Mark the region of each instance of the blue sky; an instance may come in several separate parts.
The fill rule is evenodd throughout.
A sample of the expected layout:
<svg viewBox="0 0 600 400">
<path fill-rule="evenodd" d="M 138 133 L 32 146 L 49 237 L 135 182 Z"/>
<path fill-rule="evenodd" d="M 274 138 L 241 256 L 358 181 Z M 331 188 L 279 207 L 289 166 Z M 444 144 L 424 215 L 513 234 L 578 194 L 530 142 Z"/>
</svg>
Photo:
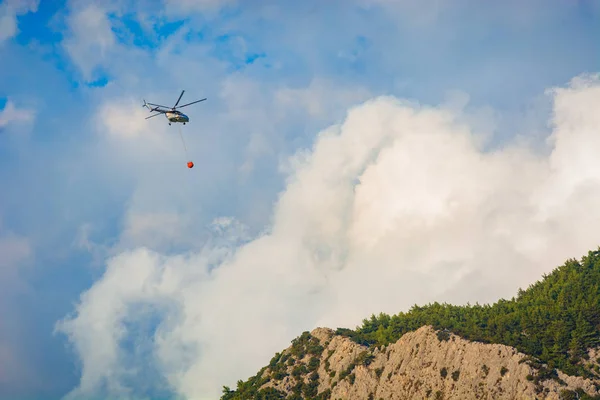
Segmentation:
<svg viewBox="0 0 600 400">
<path fill-rule="evenodd" d="M 118 393 L 128 387 L 133 398 L 160 393 L 192 393 L 187 380 L 147 361 L 159 353 L 136 354 L 128 343 L 149 343 L 164 314 L 132 323 L 118 353 L 124 365 L 139 366 L 142 372 L 117 379 L 90 373 L 88 383 L 81 383 L 80 365 L 95 360 L 70 345 L 87 341 L 83 316 L 72 339 L 54 329 L 57 322 L 74 313 L 81 300 L 90 288 L 108 288 L 107 273 L 119 263 L 111 257 L 134 256 L 145 247 L 163 261 L 198 257 L 219 270 L 222 256 L 207 256 L 207 246 L 234 253 L 272 227 L 284 205 L 277 205 L 295 182 L 285 161 L 301 149 L 317 149 L 319 131 L 344 120 L 349 108 L 385 94 L 427 105 L 459 108 L 464 122 L 492 137 L 487 145 L 494 148 L 520 137 L 531 138 L 534 148 L 542 149 L 552 108 L 546 89 L 566 86 L 574 76 L 600 71 L 600 9 L 593 0 L 485 3 L 463 0 L 439 7 L 435 2 L 336 1 L 323 2 L 143 1 L 116 0 L 111 2 L 6 0 L 0 6 L 0 267 L 0 311 L 4 322 L 0 327 L 0 397 L 60 399 L 81 384 L 81 395 Z M 249 361 L 228 375 L 224 372 L 201 384 L 212 390 L 246 377 L 271 358 L 271 349 L 318 323 L 314 309 L 297 306 L 311 303 L 299 294 L 286 317 L 291 319 L 275 339 L 243 354 Z M 192 121 L 182 129 L 194 170 L 185 169 L 186 157 L 176 130 L 159 117 L 146 121 L 141 99 L 157 103 L 173 104 L 185 88 L 184 103 L 208 96 L 208 101 L 185 109 Z M 542 272 L 537 268 L 489 295 L 509 295 Z M 159 300 L 146 293 L 128 305 Z M 214 288 L 206 287 L 216 305 L 222 300 Z M 391 309 L 400 311 L 403 301 L 389 302 Z M 238 360 L 224 356 L 224 362 L 235 364 Z M 551 261 L 561 263 L 562 252 Z"/>
</svg>

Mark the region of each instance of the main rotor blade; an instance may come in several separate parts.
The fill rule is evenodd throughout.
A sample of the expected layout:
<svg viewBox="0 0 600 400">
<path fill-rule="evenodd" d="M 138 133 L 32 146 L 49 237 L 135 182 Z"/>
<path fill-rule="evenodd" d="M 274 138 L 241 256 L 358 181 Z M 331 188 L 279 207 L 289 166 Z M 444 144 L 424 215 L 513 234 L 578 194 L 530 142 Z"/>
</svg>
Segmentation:
<svg viewBox="0 0 600 400">
<path fill-rule="evenodd" d="M 148 119 L 156 116 L 159 115 L 164 114 L 162 113 L 158 112 L 160 113 L 155 114 L 145 118 L 146 119 Z"/>
<path fill-rule="evenodd" d="M 175 108 L 182 108 L 189 105 L 197 103 L 208 99 L 206 98 L 199 100 L 183 105 Z"/>
<path fill-rule="evenodd" d="M 155 106 L 162 107 L 167 109 L 171 109 L 172 108 L 167 106 L 151 103 L 145 103 L 147 104 Z"/>
<path fill-rule="evenodd" d="M 182 91 L 177 101 L 173 107 L 174 108 L 172 109 L 177 108 L 177 106 L 183 95 L 185 90 L 182 90 Z"/>
</svg>

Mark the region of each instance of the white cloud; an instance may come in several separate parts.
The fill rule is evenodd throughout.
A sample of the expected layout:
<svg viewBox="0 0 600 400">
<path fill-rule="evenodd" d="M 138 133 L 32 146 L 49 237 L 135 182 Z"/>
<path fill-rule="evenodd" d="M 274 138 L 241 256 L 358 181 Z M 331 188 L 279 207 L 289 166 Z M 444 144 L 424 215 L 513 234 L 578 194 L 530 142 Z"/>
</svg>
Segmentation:
<svg viewBox="0 0 600 400">
<path fill-rule="evenodd" d="M 125 228 L 120 238 L 121 246 L 129 248 L 134 248 L 141 245 L 154 249 L 168 248 L 172 246 L 187 243 L 193 247 L 194 238 L 190 239 L 188 235 L 191 229 L 190 224 L 192 223 L 185 216 L 175 212 L 167 213 L 165 212 L 161 213 L 153 212 L 141 213 L 132 211 L 127 214 L 125 224 Z"/>
<path fill-rule="evenodd" d="M 99 127 L 102 132 L 110 135 L 120 140 L 132 139 L 137 141 L 143 137 L 147 139 L 151 136 L 153 137 L 157 135 L 154 129 L 150 130 L 151 126 L 145 118 L 151 114 L 147 108 L 143 108 L 141 100 L 136 102 L 136 99 L 130 98 L 121 98 L 119 99 L 114 99 L 101 105 L 97 116 L 97 120 Z M 164 118 L 163 114 L 153 118 L 159 120 Z"/>
<path fill-rule="evenodd" d="M 36 12 L 39 4 L 39 0 L 5 0 L 0 6 L 0 44 L 16 35 L 18 31 L 17 17 L 32 12 Z"/>
<path fill-rule="evenodd" d="M 532 0 L 526 3 L 518 0 L 508 0 L 499 4 L 487 5 L 483 8 L 478 8 L 480 2 L 473 0 L 456 0 L 451 2 L 442 0 L 355 0 L 356 4 L 365 8 L 379 7 L 403 24 L 415 28 L 431 28 L 448 17 L 452 18 L 459 15 L 456 11 L 469 11 L 480 17 L 484 15 L 494 16 L 496 20 L 500 19 L 508 22 L 517 27 L 527 27 L 533 22 L 552 15 L 559 16 L 555 9 L 548 7 L 544 0 Z M 568 8 L 577 7 L 576 3 L 564 3 L 559 6 Z"/>
<path fill-rule="evenodd" d="M 106 62 L 113 51 L 118 46 L 115 35 L 111 29 L 111 24 L 107 15 L 107 10 L 96 5 L 96 3 L 89 3 L 80 8 L 73 9 L 67 18 L 67 24 L 69 28 L 68 36 L 63 41 L 63 45 L 75 64 L 79 67 L 85 80 L 89 81 L 93 80 L 96 67 L 101 65 Z"/>
<path fill-rule="evenodd" d="M 2 289 L 0 292 L 5 295 L 8 290 L 12 292 L 24 288 L 19 275 L 19 270 L 24 262 L 32 256 L 32 251 L 29 242 L 26 238 L 5 230 L 0 226 L 0 281 Z"/>
<path fill-rule="evenodd" d="M 365 100 L 372 94 L 361 86 L 340 87 L 330 80 L 315 78 L 306 87 L 292 88 L 286 85 L 278 85 L 257 82 L 241 74 L 233 74 L 223 81 L 219 95 L 227 108 L 225 113 L 227 124 L 238 123 L 234 131 L 241 134 L 240 140 L 247 143 L 245 147 L 245 158 L 239 170 L 245 173 L 251 172 L 256 161 L 285 152 L 283 148 L 288 145 L 283 134 L 288 125 L 297 121 L 296 125 L 308 127 L 342 118 L 345 110 L 350 106 Z"/>
<path fill-rule="evenodd" d="M 599 245 L 600 212 L 595 206 L 600 200 L 600 141 L 596 133 L 600 124 L 596 111 L 600 105 L 600 84 L 597 78 L 577 78 L 569 88 L 555 90 L 553 150 L 548 157 L 515 145 L 484 153 L 480 139 L 448 110 L 422 107 L 390 98 L 377 98 L 351 110 L 343 124 L 320 133 L 311 152 L 303 152 L 291 165 L 295 168 L 273 212 L 273 224 L 266 234 L 240 246 L 239 227 L 231 233 L 231 242 L 208 243 L 201 252 L 183 256 L 164 256 L 141 247 L 109 260 L 105 275 L 82 297 L 75 316 L 62 322 L 61 329 L 68 334 L 83 363 L 81 383 L 73 394 L 90 395 L 104 386 L 118 394 L 137 372 L 123 365 L 135 364 L 136 356 L 120 348 L 121 340 L 131 334 L 126 325 L 140 310 L 140 304 L 152 305 L 163 318 L 149 351 L 157 358 L 154 364 L 177 391 L 191 399 L 217 398 L 220 388 L 254 373 L 301 331 L 320 325 L 352 326 L 371 313 L 385 312 L 394 313 L 433 300 L 456 302 L 487 302 L 510 296 L 556 266 Z M 232 221 L 215 222 L 222 235 Z M 140 344 L 148 339 L 142 335 L 128 338 Z"/>
<path fill-rule="evenodd" d="M 167 14 L 175 14 L 195 12 L 214 13 L 225 7 L 237 4 L 237 0 L 164 0 L 165 9 Z"/>
<path fill-rule="evenodd" d="M 6 11 L 6 7 L 3 7 L 0 16 L 0 43 L 16 35 L 17 30 L 17 23 L 15 15 Z"/>
<path fill-rule="evenodd" d="M 79 70 L 84 81 L 89 83 L 100 78 L 119 76 L 118 82 L 110 82 L 123 88 L 122 84 L 128 86 L 137 86 L 143 79 L 154 80 L 157 75 L 152 70 L 155 65 L 147 50 L 132 44 L 140 37 L 140 33 L 130 31 L 126 16 L 133 14 L 142 29 L 144 38 L 151 38 L 156 35 L 154 24 L 165 23 L 164 14 L 159 2 L 148 0 L 141 1 L 121 0 L 109 0 L 101 2 L 86 0 L 69 1 L 69 7 L 63 22 L 66 27 L 63 33 L 64 38 L 61 44 L 75 66 Z M 53 24 L 60 26 L 55 20 Z"/>
<path fill-rule="evenodd" d="M 456 7 L 456 3 L 451 5 L 447 2 L 439 0 L 430 0 L 426 1 L 418 0 L 356 0 L 357 4 L 368 9 L 374 6 L 382 7 L 387 12 L 410 25 L 421 26 L 430 25 L 436 22 L 441 14 L 449 7 Z"/>
<path fill-rule="evenodd" d="M 21 109 L 16 107 L 14 103 L 10 100 L 8 100 L 4 108 L 0 113 L 0 128 L 3 128 L 14 122 L 30 122 L 34 119 L 35 115 L 34 111 L 29 109 Z"/>
<path fill-rule="evenodd" d="M 16 313 L 16 295 L 27 293 L 31 290 L 21 276 L 26 263 L 31 261 L 33 253 L 29 240 L 8 230 L 2 226 L 2 222 L 0 219 L 0 314 L 3 321 L 10 321 Z M 33 373 L 27 361 L 23 359 L 22 349 L 15 345 L 14 338 L 16 330 L 11 324 L 1 324 L 0 329 L 0 385 L 21 385 L 32 377 Z"/>
<path fill-rule="evenodd" d="M 286 87 L 278 90 L 275 95 L 276 100 L 279 105 L 288 108 L 300 107 L 306 109 L 310 118 L 314 118 L 323 119 L 335 113 L 341 108 L 346 108 L 350 105 L 364 101 L 372 95 L 369 91 L 360 87 L 341 89 L 335 86 L 332 82 L 321 79 L 313 79 L 307 88 L 294 89 Z"/>
</svg>

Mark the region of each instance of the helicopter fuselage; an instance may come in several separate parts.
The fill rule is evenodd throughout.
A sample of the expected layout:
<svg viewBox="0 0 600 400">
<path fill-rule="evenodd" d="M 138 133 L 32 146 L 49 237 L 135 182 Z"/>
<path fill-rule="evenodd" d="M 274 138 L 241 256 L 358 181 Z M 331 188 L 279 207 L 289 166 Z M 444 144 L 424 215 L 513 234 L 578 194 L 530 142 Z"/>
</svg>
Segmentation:
<svg viewBox="0 0 600 400">
<path fill-rule="evenodd" d="M 165 116 L 169 121 L 170 122 L 174 122 L 185 123 L 189 122 L 189 117 L 186 115 L 180 112 L 175 111 L 177 112 L 167 112 L 166 111 Z"/>
</svg>

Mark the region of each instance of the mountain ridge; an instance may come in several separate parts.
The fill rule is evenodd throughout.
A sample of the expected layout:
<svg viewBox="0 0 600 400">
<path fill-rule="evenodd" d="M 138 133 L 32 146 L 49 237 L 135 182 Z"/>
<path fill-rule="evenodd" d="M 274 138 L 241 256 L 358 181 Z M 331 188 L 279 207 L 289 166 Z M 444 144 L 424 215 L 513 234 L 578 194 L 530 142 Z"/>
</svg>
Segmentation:
<svg viewBox="0 0 600 400">
<path fill-rule="evenodd" d="M 501 299 L 494 304 L 457 306 L 435 303 L 424 306 L 414 306 L 407 312 L 390 316 L 386 314 L 373 315 L 354 330 L 343 328 L 317 328 L 294 339 L 291 346 L 275 356 L 267 366 L 245 382 L 239 380 L 236 391 L 224 386 L 222 400 L 255 399 L 330 399 L 343 398 L 362 399 L 397 398 L 463 398 L 468 394 L 475 396 L 466 398 L 529 398 L 600 399 L 600 250 L 590 251 L 579 260 L 571 259 L 519 293 L 510 300 Z M 427 368 L 421 370 L 413 368 L 404 372 L 407 377 L 403 382 L 394 371 L 385 381 L 371 379 L 374 372 L 368 368 L 373 362 L 381 363 L 378 379 L 388 368 L 389 358 L 382 363 L 381 353 L 405 344 L 416 334 L 420 337 L 417 347 L 437 349 L 426 357 Z M 483 355 L 492 346 L 503 346 L 504 352 L 518 358 L 519 367 L 507 359 L 507 369 L 499 381 L 489 382 L 481 373 L 499 360 L 488 357 L 487 365 L 473 360 L 470 371 L 462 374 L 450 355 L 449 341 L 461 344 L 463 350 Z M 454 383 L 448 387 L 446 380 L 427 370 L 443 364 Z M 408 364 L 417 360 L 415 352 L 403 358 Z M 332 377 L 330 368 L 335 354 L 334 364 L 339 367 Z M 504 384 L 506 373 L 511 384 Z M 416 381 L 419 387 L 425 391 L 414 388 Z"/>
</svg>

